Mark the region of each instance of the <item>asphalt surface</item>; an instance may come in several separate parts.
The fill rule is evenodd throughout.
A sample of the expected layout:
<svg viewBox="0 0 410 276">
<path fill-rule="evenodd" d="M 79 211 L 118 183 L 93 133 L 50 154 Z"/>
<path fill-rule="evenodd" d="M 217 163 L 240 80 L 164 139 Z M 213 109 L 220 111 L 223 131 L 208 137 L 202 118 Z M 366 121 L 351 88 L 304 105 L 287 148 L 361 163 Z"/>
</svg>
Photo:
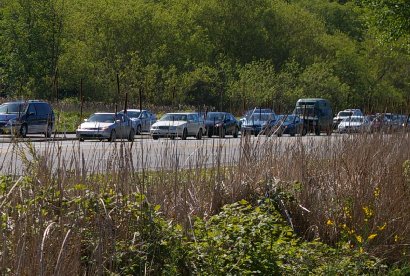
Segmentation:
<svg viewBox="0 0 410 276">
<path fill-rule="evenodd" d="M 284 151 L 289 147 L 302 143 L 307 144 L 327 142 L 331 142 L 338 139 L 342 135 L 322 136 L 309 135 L 304 137 L 276 136 L 268 137 L 264 136 L 240 138 L 227 137 L 223 139 L 217 138 L 204 138 L 200 140 L 190 137 L 186 140 L 176 139 L 164 139 L 154 140 L 147 134 L 137 135 L 134 142 L 129 142 L 125 140 L 119 140 L 112 142 L 93 140 L 88 140 L 81 142 L 76 139 L 75 134 L 57 134 L 50 138 L 39 135 L 31 135 L 23 139 L 5 135 L 0 135 L 0 174 L 9 174 L 18 175 L 25 174 L 35 166 L 41 166 L 45 169 L 55 170 L 62 169 L 67 171 L 80 170 L 84 172 L 103 172 L 109 170 L 125 168 L 133 171 L 148 170 L 170 170 L 195 166 L 208 167 L 220 164 L 229 165 L 235 165 L 243 155 L 252 152 L 252 158 L 257 158 L 262 154 L 271 153 L 273 146 L 275 151 Z"/>
</svg>

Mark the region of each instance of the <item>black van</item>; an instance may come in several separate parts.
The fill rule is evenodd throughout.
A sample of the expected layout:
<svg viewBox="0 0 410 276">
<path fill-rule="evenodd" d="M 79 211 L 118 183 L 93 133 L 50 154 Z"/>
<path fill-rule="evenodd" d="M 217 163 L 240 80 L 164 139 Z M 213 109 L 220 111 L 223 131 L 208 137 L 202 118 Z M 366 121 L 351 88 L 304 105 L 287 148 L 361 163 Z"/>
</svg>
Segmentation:
<svg viewBox="0 0 410 276">
<path fill-rule="evenodd" d="M 54 128 L 55 118 L 51 105 L 43 101 L 29 100 L 31 101 L 22 101 L 8 102 L 0 105 L 0 129 L 1 133 L 9 133 L 16 134 L 22 137 L 26 137 L 27 134 L 35 134 L 42 133 L 47 137 L 51 137 Z"/>
<path fill-rule="evenodd" d="M 293 113 L 297 115 L 301 118 L 303 118 L 304 124 L 304 128 L 309 132 L 313 132 L 317 135 L 320 135 L 321 132 L 325 132 L 330 136 L 332 132 L 333 118 L 333 112 L 329 101 L 325 99 L 317 98 L 306 98 L 304 99 L 299 99 L 296 104 L 296 107 Z"/>
</svg>

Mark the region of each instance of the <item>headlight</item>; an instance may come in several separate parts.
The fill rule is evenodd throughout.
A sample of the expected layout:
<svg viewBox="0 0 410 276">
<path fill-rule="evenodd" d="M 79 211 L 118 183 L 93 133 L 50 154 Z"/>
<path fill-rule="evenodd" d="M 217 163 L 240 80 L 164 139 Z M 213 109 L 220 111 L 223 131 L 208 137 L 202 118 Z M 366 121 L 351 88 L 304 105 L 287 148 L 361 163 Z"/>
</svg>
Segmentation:
<svg viewBox="0 0 410 276">
<path fill-rule="evenodd" d="M 107 126 L 105 127 L 101 127 L 101 130 L 104 131 L 108 130 L 110 128 Z"/>
<path fill-rule="evenodd" d="M 159 129 L 158 126 L 152 126 L 151 128 L 152 130 L 156 130 Z"/>
</svg>

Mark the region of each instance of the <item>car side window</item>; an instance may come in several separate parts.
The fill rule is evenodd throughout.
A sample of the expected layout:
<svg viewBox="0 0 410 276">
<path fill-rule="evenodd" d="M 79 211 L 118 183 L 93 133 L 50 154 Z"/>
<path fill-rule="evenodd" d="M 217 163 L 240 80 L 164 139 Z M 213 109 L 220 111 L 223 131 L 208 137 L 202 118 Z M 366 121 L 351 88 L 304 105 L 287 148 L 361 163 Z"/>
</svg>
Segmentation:
<svg viewBox="0 0 410 276">
<path fill-rule="evenodd" d="M 34 104 L 29 104 L 28 109 L 28 114 L 32 114 L 31 113 L 35 115 L 36 115 L 36 110 L 34 106 Z"/>
</svg>

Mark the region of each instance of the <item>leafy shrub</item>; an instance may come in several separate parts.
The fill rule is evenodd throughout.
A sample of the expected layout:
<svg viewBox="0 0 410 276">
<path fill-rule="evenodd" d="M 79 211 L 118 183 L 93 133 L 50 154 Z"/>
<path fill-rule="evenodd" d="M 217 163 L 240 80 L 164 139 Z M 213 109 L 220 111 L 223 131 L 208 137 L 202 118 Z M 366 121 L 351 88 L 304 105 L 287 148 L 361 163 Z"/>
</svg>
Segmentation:
<svg viewBox="0 0 410 276">
<path fill-rule="evenodd" d="M 221 213 L 212 217 L 207 221 L 197 219 L 192 235 L 194 240 L 191 244 L 191 270 L 200 275 L 235 275 L 260 274 L 264 275 L 281 274 L 347 274 L 354 275 L 375 272 L 383 268 L 375 260 L 364 253 L 354 250 L 348 247 L 337 249 L 328 246 L 318 241 L 309 242 L 303 241 L 296 236 L 293 231 L 285 222 L 271 200 L 267 199 L 261 201 L 258 207 L 253 207 L 244 200 L 224 207 Z"/>
</svg>

